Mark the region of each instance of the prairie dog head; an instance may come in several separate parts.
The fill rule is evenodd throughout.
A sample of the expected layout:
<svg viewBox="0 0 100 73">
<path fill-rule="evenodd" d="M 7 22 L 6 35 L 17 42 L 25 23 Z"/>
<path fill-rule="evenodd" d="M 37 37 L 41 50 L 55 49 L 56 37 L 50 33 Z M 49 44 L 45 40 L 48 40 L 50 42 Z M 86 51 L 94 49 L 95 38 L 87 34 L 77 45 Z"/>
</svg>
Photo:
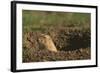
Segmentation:
<svg viewBox="0 0 100 73">
<path fill-rule="evenodd" d="M 46 46 L 44 47 L 50 51 L 58 52 L 57 51 L 57 50 L 53 42 L 51 37 L 49 35 L 41 34 L 39 38 L 39 42 L 43 45 Z"/>
<path fill-rule="evenodd" d="M 49 42 L 47 41 L 52 40 L 50 36 L 49 35 L 41 34 L 39 38 L 39 42 L 44 43 Z"/>
</svg>

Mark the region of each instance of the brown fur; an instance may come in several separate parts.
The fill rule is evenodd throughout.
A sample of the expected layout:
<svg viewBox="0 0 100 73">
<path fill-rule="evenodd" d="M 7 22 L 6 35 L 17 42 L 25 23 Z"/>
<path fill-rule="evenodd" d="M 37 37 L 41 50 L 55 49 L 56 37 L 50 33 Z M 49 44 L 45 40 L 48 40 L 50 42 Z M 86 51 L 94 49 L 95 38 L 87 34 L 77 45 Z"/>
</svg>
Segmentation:
<svg viewBox="0 0 100 73">
<path fill-rule="evenodd" d="M 39 40 L 40 44 L 41 44 L 47 49 L 50 51 L 55 52 L 57 52 L 56 46 L 55 46 L 53 41 L 52 40 L 52 39 L 49 35 L 41 34 L 39 38 Z"/>
</svg>

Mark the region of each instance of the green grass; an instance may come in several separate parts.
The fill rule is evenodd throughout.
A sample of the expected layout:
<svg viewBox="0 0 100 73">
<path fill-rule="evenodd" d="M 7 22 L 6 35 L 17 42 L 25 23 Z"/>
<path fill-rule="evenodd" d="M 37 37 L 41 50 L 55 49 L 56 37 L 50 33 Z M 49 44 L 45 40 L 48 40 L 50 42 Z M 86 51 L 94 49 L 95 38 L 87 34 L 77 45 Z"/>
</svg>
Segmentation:
<svg viewBox="0 0 100 73">
<path fill-rule="evenodd" d="M 86 27 L 84 28 L 89 27 L 90 27 L 90 14 L 88 13 L 78 13 L 64 12 L 57 12 L 43 11 L 34 11 L 30 10 L 32 11 L 28 10 L 23 10 L 22 13 L 23 27 L 24 31 L 33 31 L 31 30 L 36 31 L 43 30 L 44 28 L 55 27 L 63 26 L 66 27 Z"/>
</svg>

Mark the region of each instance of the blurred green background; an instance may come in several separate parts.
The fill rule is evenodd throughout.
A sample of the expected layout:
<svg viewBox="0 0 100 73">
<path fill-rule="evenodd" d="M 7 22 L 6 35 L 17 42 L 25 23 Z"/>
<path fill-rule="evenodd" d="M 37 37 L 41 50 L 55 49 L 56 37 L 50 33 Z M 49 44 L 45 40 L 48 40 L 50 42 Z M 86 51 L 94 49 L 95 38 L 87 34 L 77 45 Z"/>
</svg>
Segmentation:
<svg viewBox="0 0 100 73">
<path fill-rule="evenodd" d="M 39 11 L 27 10 L 23 10 L 22 13 L 23 27 L 23 31 L 37 31 L 47 29 L 50 27 L 77 27 L 82 28 L 80 27 L 85 28 L 90 28 L 90 23 L 91 25 L 90 21 L 91 23 L 90 19 L 91 17 L 90 13 L 82 13 L 68 12 L 58 12 L 44 11 Z"/>
</svg>

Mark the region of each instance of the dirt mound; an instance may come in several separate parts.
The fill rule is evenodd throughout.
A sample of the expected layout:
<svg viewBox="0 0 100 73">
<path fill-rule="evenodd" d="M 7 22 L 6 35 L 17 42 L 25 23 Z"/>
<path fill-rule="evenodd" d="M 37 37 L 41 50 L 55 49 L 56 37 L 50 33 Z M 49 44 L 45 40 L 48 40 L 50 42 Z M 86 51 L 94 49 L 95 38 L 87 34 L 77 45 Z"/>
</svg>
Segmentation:
<svg viewBox="0 0 100 73">
<path fill-rule="evenodd" d="M 90 38 L 91 40 L 90 30 L 89 29 L 85 29 L 73 28 L 57 28 L 56 30 L 51 28 L 52 29 L 47 30 L 45 34 L 44 32 L 43 34 L 48 35 L 50 36 L 54 43 L 54 44 L 58 50 L 64 50 L 68 51 L 69 50 L 73 50 L 81 48 L 86 48 L 90 47 L 90 41 L 91 43 Z M 41 33 L 39 32 L 26 32 L 28 33 L 24 33 L 23 36 L 23 47 L 26 48 L 31 48 L 40 49 L 41 47 L 38 39 L 42 36 L 41 35 L 42 31 Z"/>
<path fill-rule="evenodd" d="M 91 40 L 90 30 L 88 29 L 72 28 L 58 28 L 55 30 L 56 29 L 51 29 L 49 32 L 49 34 L 52 38 L 57 48 L 57 49 L 62 50 L 73 50 L 81 48 L 85 48 L 90 47 L 90 41 L 91 43 L 90 38 Z"/>
<path fill-rule="evenodd" d="M 30 50 L 27 49 L 23 51 L 23 62 L 39 62 L 52 61 L 61 61 L 74 60 L 78 60 L 91 59 L 91 58 L 90 54 L 91 56 L 90 49 L 91 48 L 81 48 L 83 49 L 78 49 L 71 51 L 61 51 L 57 52 L 57 53 L 46 50 L 34 50 L 30 49 Z"/>
<path fill-rule="evenodd" d="M 37 35 L 37 32 L 27 32 L 23 34 L 23 48 L 26 49 L 31 49 L 31 48 L 35 49 L 39 49 L 38 38 L 39 32 Z"/>
<path fill-rule="evenodd" d="M 58 61 L 71 60 L 75 60 L 90 59 L 91 57 L 90 41 L 91 43 L 90 39 L 91 39 L 90 29 L 86 29 L 74 28 L 56 28 L 58 29 L 54 28 L 56 29 L 48 28 L 50 29 L 44 32 L 29 32 L 23 33 L 23 62 L 37 62 L 52 61 Z M 54 43 L 55 47 L 57 48 L 58 52 L 55 52 L 57 53 L 48 50 L 40 46 L 42 45 L 39 42 L 39 38 L 41 37 L 41 33 L 47 35 L 49 35 Z"/>
</svg>

